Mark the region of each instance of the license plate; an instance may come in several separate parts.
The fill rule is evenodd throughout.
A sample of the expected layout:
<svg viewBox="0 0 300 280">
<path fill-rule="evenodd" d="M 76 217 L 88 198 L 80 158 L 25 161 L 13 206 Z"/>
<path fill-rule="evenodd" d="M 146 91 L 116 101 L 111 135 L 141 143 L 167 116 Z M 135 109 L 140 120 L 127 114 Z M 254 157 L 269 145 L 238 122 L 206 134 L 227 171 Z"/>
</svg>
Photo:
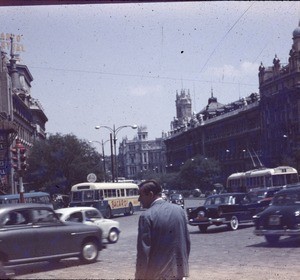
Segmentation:
<svg viewBox="0 0 300 280">
<path fill-rule="evenodd" d="M 270 216 L 269 219 L 269 225 L 280 225 L 280 216 Z"/>
</svg>

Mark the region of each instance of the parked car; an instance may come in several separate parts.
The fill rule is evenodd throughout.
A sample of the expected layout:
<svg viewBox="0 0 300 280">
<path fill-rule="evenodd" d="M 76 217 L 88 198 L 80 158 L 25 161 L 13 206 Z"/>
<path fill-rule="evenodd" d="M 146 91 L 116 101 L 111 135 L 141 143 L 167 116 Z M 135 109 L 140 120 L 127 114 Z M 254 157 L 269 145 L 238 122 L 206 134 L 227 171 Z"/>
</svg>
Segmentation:
<svg viewBox="0 0 300 280">
<path fill-rule="evenodd" d="M 250 190 L 248 193 L 248 195 L 251 199 L 253 201 L 258 201 L 266 206 L 268 206 L 270 203 L 275 194 L 279 191 L 283 189 L 283 187 L 271 187 L 269 188 L 262 188 Z"/>
<path fill-rule="evenodd" d="M 204 205 L 199 207 L 187 208 L 188 223 L 193 226 L 198 226 L 201 233 L 206 232 L 208 227 L 212 225 L 218 226 L 222 225 L 226 225 L 232 230 L 237 230 L 240 224 L 253 222 L 252 217 L 257 213 L 262 211 L 266 206 L 257 202 L 252 202 L 248 195 L 244 193 L 221 193 L 223 194 L 212 195 L 206 198 Z"/>
<path fill-rule="evenodd" d="M 167 196 L 163 191 L 161 196 L 162 198 L 163 199 L 167 201 L 168 200 Z"/>
<path fill-rule="evenodd" d="M 62 208 L 55 210 L 59 217 L 63 221 L 69 221 L 78 222 L 90 225 L 96 225 L 102 229 L 102 238 L 107 239 L 109 243 L 115 243 L 118 241 L 120 232 L 120 226 L 119 222 L 111 219 L 105 219 L 99 210 L 93 207 L 71 207 L 67 208 Z"/>
<path fill-rule="evenodd" d="M 172 203 L 176 204 L 182 207 L 183 209 L 184 207 L 184 198 L 182 194 L 176 193 L 172 193 L 169 197 L 169 202 Z"/>
<path fill-rule="evenodd" d="M 68 222 L 62 222 L 51 207 L 41 204 L 36 204 L 24 203 L 22 204 L 16 204 L 4 205 L 0 207 L 0 262 L 6 265 L 11 265 L 49 260 L 50 261 L 57 261 L 64 258 L 75 257 L 79 257 L 82 262 L 87 263 L 91 263 L 96 261 L 100 250 L 104 248 L 102 241 L 102 231 L 99 227 Z"/>
<path fill-rule="evenodd" d="M 284 189 L 276 193 L 269 207 L 260 213 L 256 214 L 253 218 L 254 219 L 255 227 L 254 234 L 258 236 L 264 236 L 267 242 L 271 244 L 276 244 L 279 240 L 281 236 L 300 236 L 300 190 L 299 186 L 294 188 L 290 188 Z"/>
</svg>

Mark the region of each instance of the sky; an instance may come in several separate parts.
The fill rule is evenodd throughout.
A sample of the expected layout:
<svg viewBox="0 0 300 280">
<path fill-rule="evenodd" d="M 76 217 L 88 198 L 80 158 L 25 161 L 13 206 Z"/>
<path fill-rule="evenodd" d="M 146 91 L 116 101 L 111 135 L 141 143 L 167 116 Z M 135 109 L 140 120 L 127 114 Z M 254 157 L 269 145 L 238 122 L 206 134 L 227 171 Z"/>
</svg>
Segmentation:
<svg viewBox="0 0 300 280">
<path fill-rule="evenodd" d="M 170 131 L 170 122 L 176 117 L 175 94 L 183 89 L 190 92 L 192 103 L 192 111 L 198 112 L 206 106 L 212 90 L 219 103 L 230 103 L 259 90 L 258 85 L 258 68 L 261 62 L 266 66 L 272 66 L 273 58 L 277 55 L 283 65 L 287 63 L 292 43 L 292 32 L 299 25 L 300 15 L 300 2 L 286 1 L 220 1 L 198 2 L 194 2 L 68 5 L 44 6 L 0 7 L 0 33 L 11 33 L 19 36 L 23 48 L 20 52 L 21 63 L 27 66 L 33 77 L 31 96 L 40 101 L 49 120 L 46 124 L 47 134 L 74 134 L 80 139 L 90 141 L 105 141 L 109 139 L 109 130 L 104 128 L 96 130 L 94 126 L 101 125 L 117 128 L 124 125 L 147 126 L 149 140 L 161 137 L 162 133 Z M 130 141 L 138 131 L 123 127 L 117 134 L 118 142 L 126 135 Z"/>
</svg>

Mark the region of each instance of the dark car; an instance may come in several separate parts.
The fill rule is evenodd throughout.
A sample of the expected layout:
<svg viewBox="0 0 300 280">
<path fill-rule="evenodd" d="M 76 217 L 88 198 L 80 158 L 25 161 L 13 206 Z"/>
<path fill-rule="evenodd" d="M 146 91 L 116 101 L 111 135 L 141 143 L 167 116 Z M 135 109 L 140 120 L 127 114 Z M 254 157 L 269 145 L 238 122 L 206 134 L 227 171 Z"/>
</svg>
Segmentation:
<svg viewBox="0 0 300 280">
<path fill-rule="evenodd" d="M 6 265 L 11 265 L 49 260 L 52 261 L 72 257 L 79 257 L 82 262 L 87 263 L 91 263 L 97 260 L 99 252 L 103 248 L 102 241 L 102 231 L 99 227 L 68 222 L 62 222 L 58 217 L 51 207 L 40 204 L 27 204 L 13 204 L 0 207 L 0 262 Z"/>
<path fill-rule="evenodd" d="M 253 217 L 255 226 L 254 234 L 260 236 L 264 236 L 267 242 L 271 244 L 274 244 L 278 242 L 281 236 L 300 236 L 300 187 L 293 188 L 284 189 L 276 193 L 269 207 L 264 210 Z"/>
<path fill-rule="evenodd" d="M 182 194 L 176 193 L 172 193 L 169 197 L 169 202 L 172 203 L 176 204 L 182 207 L 183 209 L 184 207 L 184 198 Z"/>
<path fill-rule="evenodd" d="M 248 192 L 248 195 L 252 201 L 258 201 L 263 204 L 267 206 L 269 205 L 272 199 L 278 191 L 282 190 L 284 188 L 282 187 L 270 187 L 268 188 L 264 188 L 254 189 Z"/>
<path fill-rule="evenodd" d="M 223 193 L 221 194 L 213 195 L 206 198 L 204 205 L 197 208 L 187 208 L 188 221 L 189 225 L 198 226 L 201 232 L 206 232 L 208 227 L 212 225 L 218 226 L 221 225 L 226 225 L 232 230 L 238 229 L 240 223 L 248 223 L 253 222 L 252 216 L 257 213 L 262 211 L 266 206 L 256 201 L 251 200 L 247 194 L 243 193 Z"/>
</svg>

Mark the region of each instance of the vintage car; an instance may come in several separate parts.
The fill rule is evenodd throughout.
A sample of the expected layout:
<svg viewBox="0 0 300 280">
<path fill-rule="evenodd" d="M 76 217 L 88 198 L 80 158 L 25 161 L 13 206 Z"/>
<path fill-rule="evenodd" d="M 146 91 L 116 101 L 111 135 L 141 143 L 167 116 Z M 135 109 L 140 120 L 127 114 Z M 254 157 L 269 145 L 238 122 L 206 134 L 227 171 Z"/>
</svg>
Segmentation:
<svg viewBox="0 0 300 280">
<path fill-rule="evenodd" d="M 254 200 L 244 193 L 221 193 L 223 194 L 212 195 L 206 198 L 204 205 L 196 208 L 187 208 L 188 221 L 189 225 L 198 226 L 201 233 L 206 232 L 208 227 L 212 225 L 218 226 L 221 225 L 226 225 L 232 230 L 237 230 L 240 224 L 253 222 L 252 217 L 257 213 L 262 211 L 266 206 Z"/>
<path fill-rule="evenodd" d="M 120 228 L 119 222 L 111 219 L 105 219 L 99 210 L 93 207 L 69 207 L 67 208 L 62 208 L 55 210 L 57 214 L 62 221 L 69 221 L 78 222 L 90 225 L 96 225 L 102 229 L 102 238 L 106 239 L 110 243 L 115 243 L 119 240 Z"/>
<path fill-rule="evenodd" d="M 269 207 L 262 212 L 257 214 L 253 217 L 255 226 L 254 234 L 258 236 L 264 236 L 267 242 L 271 244 L 276 244 L 279 240 L 281 236 L 300 236 L 300 187 L 296 187 L 294 188 L 287 188 L 280 191 L 276 193 Z"/>
<path fill-rule="evenodd" d="M 182 194 L 178 193 L 172 193 L 169 197 L 169 202 L 175 204 L 176 204 L 182 207 L 183 209 L 184 207 L 184 198 Z"/>
<path fill-rule="evenodd" d="M 16 204 L 4 205 L 0 207 L 0 262 L 6 266 L 33 262 L 46 261 L 58 261 L 64 258 L 79 257 L 82 262 L 87 263 L 91 263 L 96 261 L 100 250 L 104 248 L 102 242 L 102 231 L 99 227 L 61 221 L 50 206 L 39 204 L 22 203 Z"/>
<path fill-rule="evenodd" d="M 255 200 L 265 204 L 266 206 L 269 205 L 272 199 L 277 192 L 283 189 L 283 187 L 270 187 L 268 188 L 260 188 L 251 190 L 248 192 L 248 196 L 249 196 L 251 200 Z"/>
</svg>

